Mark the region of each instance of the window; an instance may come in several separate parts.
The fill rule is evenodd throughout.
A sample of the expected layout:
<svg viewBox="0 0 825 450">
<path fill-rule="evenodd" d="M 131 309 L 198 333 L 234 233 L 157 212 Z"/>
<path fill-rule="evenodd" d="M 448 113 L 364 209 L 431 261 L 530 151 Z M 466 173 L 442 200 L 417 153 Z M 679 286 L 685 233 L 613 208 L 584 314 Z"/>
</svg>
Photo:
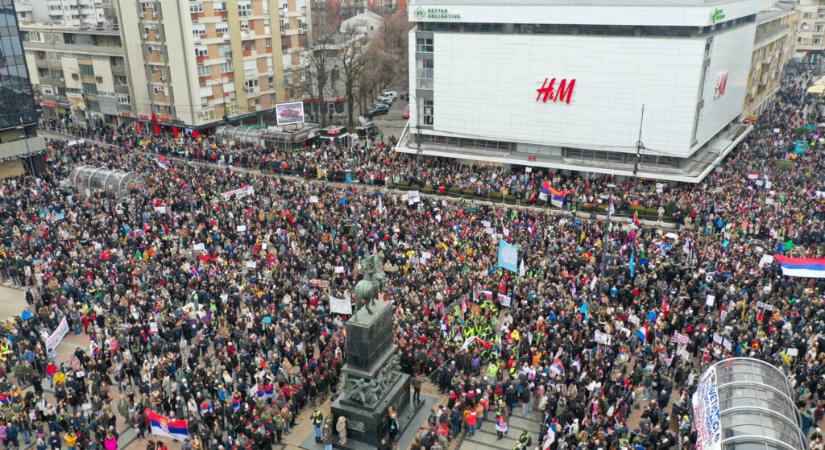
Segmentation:
<svg viewBox="0 0 825 450">
<path fill-rule="evenodd" d="M 802 37 L 798 37 L 798 42 L 799 44 L 803 44 L 805 43 L 805 39 Z"/>
<path fill-rule="evenodd" d="M 813 44 L 820 44 L 821 42 L 821 38 L 814 38 L 813 40 Z"/>
<path fill-rule="evenodd" d="M 231 61 L 223 63 L 220 66 L 220 71 L 223 73 L 231 72 L 234 70 L 233 65 Z"/>
<path fill-rule="evenodd" d="M 285 34 L 288 30 L 287 22 L 285 20 L 281 20 L 280 23 L 280 29 L 282 34 Z"/>
<path fill-rule="evenodd" d="M 823 25 L 815 25 L 815 32 L 821 32 L 823 29 Z"/>
<path fill-rule="evenodd" d="M 92 83 L 82 83 L 82 88 L 85 93 L 88 94 L 96 95 L 98 93 L 96 84 Z"/>
<path fill-rule="evenodd" d="M 252 9 L 251 2 L 245 1 L 239 1 L 238 6 L 238 12 L 240 17 L 248 17 L 252 15 Z"/>
<path fill-rule="evenodd" d="M 200 46 L 195 48 L 195 52 L 197 57 L 206 56 L 208 56 L 208 47 L 204 46 Z"/>
<path fill-rule="evenodd" d="M 120 104 L 130 104 L 130 99 L 129 94 L 119 93 L 116 94 L 117 102 Z"/>
<path fill-rule="evenodd" d="M 155 3 L 156 2 L 142 2 L 144 3 L 140 3 L 141 10 L 144 12 L 149 9 L 155 10 L 157 9 Z"/>
<path fill-rule="evenodd" d="M 240 23 L 240 28 L 241 32 L 248 32 L 250 28 L 248 20 Z"/>
<path fill-rule="evenodd" d="M 434 63 L 432 59 L 418 59 L 418 71 L 417 75 L 418 81 L 418 88 L 425 89 L 433 89 L 433 73 Z"/>
<path fill-rule="evenodd" d="M 805 12 L 802 18 L 809 19 L 813 17 L 813 13 L 811 12 Z"/>
<path fill-rule="evenodd" d="M 124 86 L 128 84 L 127 78 L 124 76 L 117 76 L 117 75 L 113 77 L 113 83 L 116 85 L 120 85 Z"/>
<path fill-rule="evenodd" d="M 433 42 L 433 38 L 430 37 L 426 38 L 417 38 L 417 52 L 422 53 L 432 53 L 434 48 Z"/>
<path fill-rule="evenodd" d="M 54 88 L 52 86 L 42 85 L 41 87 L 41 91 L 43 95 L 57 95 Z"/>
<path fill-rule="evenodd" d="M 75 42 L 75 35 L 70 33 L 64 33 L 63 36 L 63 40 L 65 44 L 74 44 Z"/>
<path fill-rule="evenodd" d="M 94 76 L 94 70 L 92 65 L 80 64 L 79 67 L 80 71 L 83 76 Z"/>
<path fill-rule="evenodd" d="M 299 28 L 299 30 L 304 33 L 307 32 L 307 23 L 305 20 L 301 19 L 300 18 L 298 22 Z"/>
<path fill-rule="evenodd" d="M 225 11 L 226 7 L 225 2 L 221 1 L 214 1 L 213 4 L 213 10 L 216 11 Z"/>
<path fill-rule="evenodd" d="M 433 125 L 434 120 L 433 116 L 434 112 L 434 104 L 433 100 L 429 100 L 425 99 L 424 101 L 423 116 L 423 121 L 425 125 Z"/>
<path fill-rule="evenodd" d="M 220 23 L 216 23 L 215 28 L 216 33 L 227 33 L 228 31 L 228 24 L 225 22 L 218 22 Z"/>
<path fill-rule="evenodd" d="M 89 110 L 92 112 L 100 112 L 100 107 L 98 102 L 93 102 L 89 101 L 88 104 Z"/>
<path fill-rule="evenodd" d="M 198 66 L 198 76 L 201 77 L 206 77 L 211 75 L 211 67 L 209 66 Z"/>
<path fill-rule="evenodd" d="M 251 79 L 245 81 L 245 91 L 248 93 L 254 92 L 257 90 L 259 83 L 258 79 Z"/>
<path fill-rule="evenodd" d="M 199 13 L 203 12 L 203 8 L 202 4 L 198 3 L 191 3 L 190 6 L 190 13 L 193 14 Z"/>
<path fill-rule="evenodd" d="M 194 37 L 197 38 L 201 38 L 206 33 L 205 26 L 204 24 L 194 24 L 193 27 L 192 32 Z"/>
<path fill-rule="evenodd" d="M 265 47 L 269 48 L 272 47 L 272 39 L 270 38 L 266 38 L 265 41 Z"/>
<path fill-rule="evenodd" d="M 48 59 L 53 61 L 60 60 L 61 57 L 59 52 L 48 52 Z"/>
<path fill-rule="evenodd" d="M 64 74 L 63 76 L 63 71 L 60 69 L 51 69 L 50 68 L 49 73 L 50 78 L 63 80 Z"/>
<path fill-rule="evenodd" d="M 166 94 L 166 87 L 162 86 L 153 86 L 153 90 L 154 94 Z"/>
</svg>

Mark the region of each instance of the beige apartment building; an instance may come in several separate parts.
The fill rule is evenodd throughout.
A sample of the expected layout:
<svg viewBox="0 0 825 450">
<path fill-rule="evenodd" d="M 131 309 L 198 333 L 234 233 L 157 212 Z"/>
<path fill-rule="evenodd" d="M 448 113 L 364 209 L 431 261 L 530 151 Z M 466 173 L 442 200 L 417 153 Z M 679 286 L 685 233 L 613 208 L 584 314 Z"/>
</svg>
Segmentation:
<svg viewBox="0 0 825 450">
<path fill-rule="evenodd" d="M 757 16 L 757 26 L 755 35 L 752 60 L 743 111 L 744 116 L 759 114 L 765 108 L 769 101 L 780 88 L 783 70 L 795 52 L 796 42 L 796 31 L 800 16 L 800 11 L 793 8 L 792 4 L 780 2 L 768 9 L 761 11 Z"/>
<path fill-rule="evenodd" d="M 139 119 L 150 119 L 198 128 L 213 126 L 225 118 L 235 118 L 271 110 L 277 102 L 287 101 L 290 97 L 284 79 L 285 75 L 300 69 L 302 62 L 299 49 L 306 45 L 309 32 L 309 7 L 305 0 L 227 0 L 223 1 L 199 0 L 117 0 L 117 7 L 122 36 L 127 36 L 125 47 L 133 93 L 132 101 Z"/>
<path fill-rule="evenodd" d="M 101 117 L 108 123 L 119 117 L 133 117 L 135 113 L 131 103 L 132 98 L 124 49 L 119 31 L 115 29 L 68 27 L 35 23 L 20 23 L 23 46 L 32 84 L 45 119 L 56 119 L 68 116 L 79 122 L 92 117 Z"/>
<path fill-rule="evenodd" d="M 801 15 L 797 31 L 797 51 L 801 52 L 818 51 L 825 50 L 825 0 L 799 0 L 798 8 Z"/>
</svg>

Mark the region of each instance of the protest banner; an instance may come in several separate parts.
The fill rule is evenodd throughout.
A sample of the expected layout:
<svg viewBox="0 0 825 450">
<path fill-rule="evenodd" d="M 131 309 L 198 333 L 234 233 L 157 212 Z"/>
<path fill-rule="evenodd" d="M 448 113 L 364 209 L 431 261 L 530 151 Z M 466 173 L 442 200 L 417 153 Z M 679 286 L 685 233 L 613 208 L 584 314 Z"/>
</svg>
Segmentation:
<svg viewBox="0 0 825 450">
<path fill-rule="evenodd" d="M 225 201 L 232 199 L 240 199 L 247 196 L 254 196 L 254 188 L 251 186 L 244 187 L 222 193 L 221 198 Z"/>
<path fill-rule="evenodd" d="M 695 448 L 698 450 L 715 450 L 721 448 L 721 419 L 718 394 L 718 389 L 716 372 L 716 368 L 712 366 L 698 381 L 696 392 L 693 394 L 692 401 L 694 416 L 694 423 L 696 430 L 696 443 Z"/>
<path fill-rule="evenodd" d="M 352 308 L 351 299 L 347 298 L 337 298 L 330 296 L 330 312 L 334 313 L 346 315 L 352 315 Z"/>
<path fill-rule="evenodd" d="M 69 328 L 66 317 L 64 316 L 58 326 L 53 333 L 46 338 L 45 342 L 47 350 L 52 350 L 56 348 L 67 334 L 69 330 Z"/>
</svg>

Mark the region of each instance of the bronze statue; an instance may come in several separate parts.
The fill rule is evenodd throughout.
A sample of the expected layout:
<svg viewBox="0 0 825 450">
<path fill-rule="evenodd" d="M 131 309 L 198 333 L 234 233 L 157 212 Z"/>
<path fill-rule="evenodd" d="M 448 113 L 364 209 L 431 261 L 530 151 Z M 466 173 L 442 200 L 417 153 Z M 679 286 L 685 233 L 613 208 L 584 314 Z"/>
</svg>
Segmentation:
<svg viewBox="0 0 825 450">
<path fill-rule="evenodd" d="M 366 308 L 368 313 L 372 314 L 370 307 L 373 306 L 379 292 L 383 291 L 386 286 L 387 282 L 386 276 L 383 270 L 383 257 L 381 253 L 374 253 L 365 257 L 361 260 L 361 265 L 363 273 L 363 277 L 356 285 L 354 289 L 354 294 L 356 301 L 356 306 L 355 317 L 360 309 L 357 302 L 360 300 L 361 306 Z"/>
</svg>

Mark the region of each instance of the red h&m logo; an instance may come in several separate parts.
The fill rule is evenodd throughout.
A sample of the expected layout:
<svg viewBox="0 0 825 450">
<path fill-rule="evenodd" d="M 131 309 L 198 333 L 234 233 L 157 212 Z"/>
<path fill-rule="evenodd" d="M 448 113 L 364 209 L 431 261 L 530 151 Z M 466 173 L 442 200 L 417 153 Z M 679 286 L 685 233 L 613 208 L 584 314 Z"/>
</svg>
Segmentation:
<svg viewBox="0 0 825 450">
<path fill-rule="evenodd" d="M 536 101 L 545 103 L 549 101 L 556 102 L 560 100 L 569 104 L 571 100 L 576 80 L 574 79 L 568 80 L 563 78 L 557 86 L 556 83 L 557 79 L 555 77 L 551 79 L 545 78 L 545 79 L 540 88 L 536 89 L 537 92 Z"/>
<path fill-rule="evenodd" d="M 718 98 L 723 96 L 726 92 L 726 90 L 728 79 L 728 72 L 723 72 L 719 78 L 716 86 L 714 98 Z"/>
</svg>

